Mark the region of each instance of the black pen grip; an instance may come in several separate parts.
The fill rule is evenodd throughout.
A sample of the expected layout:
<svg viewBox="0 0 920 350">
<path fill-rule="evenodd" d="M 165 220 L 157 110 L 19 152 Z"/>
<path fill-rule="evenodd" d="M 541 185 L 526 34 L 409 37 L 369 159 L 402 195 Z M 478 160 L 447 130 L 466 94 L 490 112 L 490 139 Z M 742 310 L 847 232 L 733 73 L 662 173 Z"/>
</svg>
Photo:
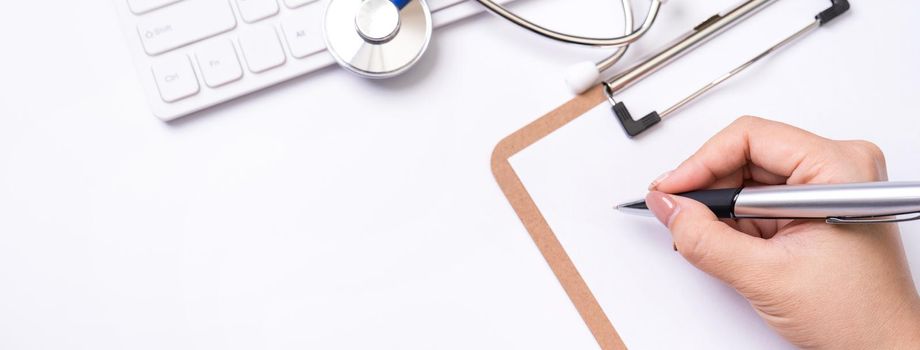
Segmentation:
<svg viewBox="0 0 920 350">
<path fill-rule="evenodd" d="M 679 196 L 693 199 L 709 207 L 718 218 L 730 219 L 734 218 L 733 211 L 735 201 L 737 196 L 741 189 L 721 189 L 696 191 L 677 194 Z"/>
</svg>

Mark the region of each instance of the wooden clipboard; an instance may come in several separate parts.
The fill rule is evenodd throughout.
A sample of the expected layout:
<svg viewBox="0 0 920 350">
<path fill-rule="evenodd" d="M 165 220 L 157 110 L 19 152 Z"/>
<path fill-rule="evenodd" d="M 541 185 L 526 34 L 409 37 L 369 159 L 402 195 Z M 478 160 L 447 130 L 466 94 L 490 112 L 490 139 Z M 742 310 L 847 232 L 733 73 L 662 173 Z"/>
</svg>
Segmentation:
<svg viewBox="0 0 920 350">
<path fill-rule="evenodd" d="M 578 96 L 501 140 L 495 148 L 492 155 L 491 166 L 494 177 L 509 202 L 518 216 L 600 347 L 604 350 L 626 349 L 626 346 L 558 239 L 510 163 L 510 158 L 566 125 L 607 100 L 602 84 L 600 85 L 585 93 Z"/>
</svg>

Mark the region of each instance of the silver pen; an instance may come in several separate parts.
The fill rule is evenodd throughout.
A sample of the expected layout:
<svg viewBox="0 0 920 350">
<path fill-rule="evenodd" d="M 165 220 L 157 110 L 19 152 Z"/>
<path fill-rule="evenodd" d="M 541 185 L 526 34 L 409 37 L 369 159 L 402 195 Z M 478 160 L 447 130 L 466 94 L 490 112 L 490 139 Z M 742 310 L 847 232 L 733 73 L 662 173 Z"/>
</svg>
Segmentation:
<svg viewBox="0 0 920 350">
<path fill-rule="evenodd" d="M 920 182 L 870 182 L 865 183 L 802 185 L 787 185 L 708 190 L 689 192 L 676 195 L 694 199 L 708 206 L 719 218 L 740 219 L 748 218 L 769 219 L 824 219 L 827 223 L 838 224 L 855 224 L 900 222 L 920 219 Z M 642 215 L 651 215 L 644 199 L 618 205 L 616 209 L 626 213 Z"/>
</svg>

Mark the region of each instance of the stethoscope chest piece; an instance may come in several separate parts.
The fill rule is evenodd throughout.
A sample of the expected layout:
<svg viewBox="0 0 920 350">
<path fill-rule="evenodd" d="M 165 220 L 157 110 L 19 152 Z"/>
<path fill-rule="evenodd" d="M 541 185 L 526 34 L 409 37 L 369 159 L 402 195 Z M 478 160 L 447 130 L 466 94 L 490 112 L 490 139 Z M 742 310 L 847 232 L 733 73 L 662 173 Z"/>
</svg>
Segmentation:
<svg viewBox="0 0 920 350">
<path fill-rule="evenodd" d="M 340 65 L 361 76 L 372 78 L 385 78 L 400 74 L 416 63 L 426 50 L 432 34 L 432 22 L 429 8 L 424 0 L 330 0 L 327 7 L 324 23 L 324 33 L 328 51 L 333 55 Z"/>
</svg>

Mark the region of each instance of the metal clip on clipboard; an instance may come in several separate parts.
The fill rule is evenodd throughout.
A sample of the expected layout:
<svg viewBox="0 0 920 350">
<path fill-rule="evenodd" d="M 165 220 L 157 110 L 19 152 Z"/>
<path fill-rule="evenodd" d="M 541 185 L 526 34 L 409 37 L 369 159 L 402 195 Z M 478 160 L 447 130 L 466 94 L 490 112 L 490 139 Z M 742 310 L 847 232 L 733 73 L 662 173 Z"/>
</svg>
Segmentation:
<svg viewBox="0 0 920 350">
<path fill-rule="evenodd" d="M 645 60 L 617 75 L 604 83 L 608 100 L 613 106 L 613 112 L 620 122 L 627 134 L 631 137 L 639 135 L 690 102 L 774 52 L 799 38 L 828 23 L 850 9 L 848 0 L 831 0 L 832 6 L 815 16 L 815 21 L 741 65 L 704 86 L 662 112 L 653 111 L 640 119 L 634 119 L 625 104 L 614 99 L 614 94 L 625 89 L 663 67 L 744 19 L 775 2 L 777 0 L 750 0 L 722 14 L 717 14 L 695 27 L 689 33 Z"/>
</svg>

